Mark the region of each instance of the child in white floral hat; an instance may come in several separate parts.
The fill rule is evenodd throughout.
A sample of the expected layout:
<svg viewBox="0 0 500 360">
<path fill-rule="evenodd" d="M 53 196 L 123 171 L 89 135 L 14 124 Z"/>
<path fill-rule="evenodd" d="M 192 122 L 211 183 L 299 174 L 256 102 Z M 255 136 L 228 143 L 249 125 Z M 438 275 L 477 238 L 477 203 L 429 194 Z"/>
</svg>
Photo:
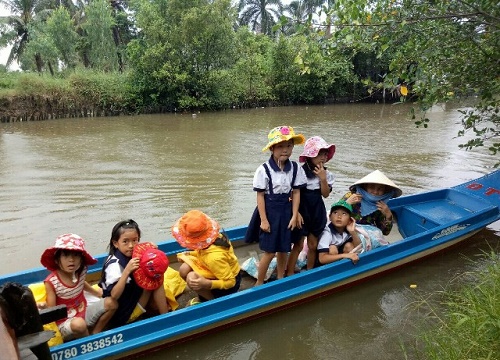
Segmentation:
<svg viewBox="0 0 500 360">
<path fill-rule="evenodd" d="M 306 186 L 306 176 L 303 169 L 295 162 L 289 160 L 295 145 L 304 143 L 305 137 L 301 134 L 296 134 L 291 126 L 280 126 L 271 130 L 268 135 L 268 143 L 262 151 L 271 150 L 271 155 L 268 161 L 258 167 L 255 173 L 252 186 L 257 193 L 257 206 L 249 225 L 245 240 L 251 242 L 258 240 L 260 249 L 265 251 L 259 262 L 256 285 L 263 284 L 267 270 L 272 259 L 277 256 L 277 279 L 283 278 L 284 276 L 288 253 L 291 248 L 293 230 L 302 226 L 302 219 L 299 213 L 300 193 L 300 188 Z"/>
<path fill-rule="evenodd" d="M 86 280 L 88 266 L 98 262 L 85 250 L 83 238 L 75 234 L 65 234 L 57 237 L 54 246 L 45 250 L 41 257 L 41 264 L 51 271 L 44 281 L 47 297 L 46 306 L 51 307 L 64 304 L 67 308 L 67 317 L 56 322 L 65 342 L 70 340 L 101 332 L 105 327 L 118 307 L 117 302 L 110 298 L 102 298 L 102 290 L 93 288 Z M 84 294 L 84 290 L 99 298 L 99 301 L 94 302 L 88 306 Z"/>
<path fill-rule="evenodd" d="M 307 186 L 300 189 L 300 203 L 299 212 L 303 219 L 303 224 L 301 234 L 294 244 L 288 260 L 287 269 L 287 276 L 293 275 L 299 254 L 303 247 L 304 236 L 307 236 L 307 269 L 311 269 L 315 266 L 318 242 L 319 237 L 325 228 L 327 221 L 327 216 L 326 209 L 323 198 L 327 198 L 332 190 L 334 180 L 334 176 L 324 165 L 333 157 L 336 147 L 334 144 L 329 144 L 322 138 L 318 136 L 314 136 L 306 140 L 303 152 L 299 157 L 299 162 L 304 163 L 302 167 L 307 177 Z"/>
</svg>

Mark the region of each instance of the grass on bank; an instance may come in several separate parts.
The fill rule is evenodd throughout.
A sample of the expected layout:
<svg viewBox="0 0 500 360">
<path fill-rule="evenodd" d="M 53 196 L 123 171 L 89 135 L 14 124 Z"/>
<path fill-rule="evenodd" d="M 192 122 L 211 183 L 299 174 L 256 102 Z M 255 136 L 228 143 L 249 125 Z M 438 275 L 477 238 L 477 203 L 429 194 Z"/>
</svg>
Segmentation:
<svg viewBox="0 0 500 360">
<path fill-rule="evenodd" d="M 421 342 L 419 348 L 419 358 L 430 360 L 500 360 L 500 253 L 493 251 L 486 255 L 486 260 L 482 266 L 461 276 L 458 284 L 450 284 L 450 288 L 440 293 L 442 300 L 438 306 L 431 306 L 431 316 L 425 320 L 429 322 L 427 328 L 418 338 Z"/>
</svg>

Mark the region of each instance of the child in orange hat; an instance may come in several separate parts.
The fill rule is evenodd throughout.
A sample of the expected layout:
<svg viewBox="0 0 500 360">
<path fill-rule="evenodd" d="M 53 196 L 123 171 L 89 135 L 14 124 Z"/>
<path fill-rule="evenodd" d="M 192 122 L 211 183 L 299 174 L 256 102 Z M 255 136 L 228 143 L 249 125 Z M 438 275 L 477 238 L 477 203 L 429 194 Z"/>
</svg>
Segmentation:
<svg viewBox="0 0 500 360">
<path fill-rule="evenodd" d="M 67 307 L 67 318 L 56 321 L 64 341 L 68 341 L 74 339 L 97 333 L 103 330 L 117 309 L 117 302 L 110 298 L 106 299 L 101 298 L 102 292 L 95 289 L 85 280 L 89 264 L 93 266 L 97 261 L 85 250 L 83 238 L 75 234 L 64 234 L 56 238 L 55 245 L 45 250 L 41 257 L 41 264 L 51 271 L 44 281 L 47 297 L 46 306 L 51 307 L 63 304 Z M 87 306 L 84 290 L 101 299 Z"/>
<path fill-rule="evenodd" d="M 261 151 L 271 150 L 271 155 L 268 161 L 258 167 L 255 173 L 253 181 L 253 188 L 257 194 L 257 207 L 253 214 L 249 224 L 245 238 L 246 242 L 259 241 L 259 247 L 264 253 L 259 262 L 257 280 L 255 285 L 263 284 L 266 273 L 273 258 L 277 256 L 277 278 L 281 280 L 284 276 L 288 253 L 291 249 L 292 239 L 292 231 L 302 226 L 302 218 L 299 213 L 300 195 L 300 188 L 306 186 L 307 179 L 303 169 L 295 162 L 289 160 L 295 145 L 304 143 L 305 139 L 302 134 L 296 134 L 293 128 L 289 126 L 280 126 L 271 130 L 268 135 L 268 143 Z"/>
<path fill-rule="evenodd" d="M 109 322 L 109 327 L 114 328 L 135 320 L 149 308 L 162 314 L 170 311 L 163 286 L 163 280 L 160 281 L 160 272 L 162 278 L 168 264 L 165 258 L 161 259 L 158 253 L 150 253 L 143 259 L 143 254 L 149 249 L 140 247 L 135 249 L 139 245 L 141 232 L 137 223 L 130 219 L 118 223 L 113 227 L 109 245 L 109 254 L 103 266 L 101 281 L 99 285 L 103 290 L 103 296 L 115 299 L 118 303 L 118 308 L 114 315 Z M 150 275 L 146 279 L 144 271 L 139 269 L 143 261 L 148 263 L 148 257 L 155 260 L 151 262 L 151 270 L 146 273 Z M 139 270 L 139 277 L 132 275 Z"/>
<path fill-rule="evenodd" d="M 186 253 L 178 254 L 178 258 L 182 263 L 179 269 L 180 276 L 185 279 L 188 286 L 198 294 L 198 298 L 202 302 L 237 292 L 241 284 L 240 266 L 230 241 L 225 233 L 221 233 L 219 224 L 201 211 L 192 209 L 182 216 L 172 227 L 172 234 L 179 244 L 192 251 Z M 195 304 L 198 300 L 196 298 L 191 300 L 190 304 Z"/>
</svg>

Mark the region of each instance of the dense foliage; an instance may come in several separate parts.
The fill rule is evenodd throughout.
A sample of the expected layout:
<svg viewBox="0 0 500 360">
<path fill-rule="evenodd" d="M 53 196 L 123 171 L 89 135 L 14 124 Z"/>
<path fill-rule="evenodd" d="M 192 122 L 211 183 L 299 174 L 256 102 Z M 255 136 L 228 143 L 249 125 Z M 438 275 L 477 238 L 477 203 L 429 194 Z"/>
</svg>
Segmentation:
<svg viewBox="0 0 500 360">
<path fill-rule="evenodd" d="M 131 112 L 158 111 L 176 111 L 255 106 L 267 104 L 290 104 L 369 100 L 414 101 L 424 112 L 424 117 L 414 117 L 417 125 L 428 126 L 425 111 L 440 101 L 474 99 L 474 106 L 463 109 L 463 135 L 471 130 L 476 136 L 463 147 L 488 146 L 495 154 L 500 148 L 499 94 L 500 90 L 500 8 L 494 0 L 425 1 L 421 0 L 295 0 L 287 3 L 277 0 L 156 0 L 104 1 L 0 0 L 13 14 L 0 19 L 0 46 L 13 45 L 8 64 L 18 61 L 22 70 L 67 79 L 76 71 L 82 73 L 83 69 L 110 74 L 128 83 L 127 110 Z"/>
<path fill-rule="evenodd" d="M 500 355 L 500 309 L 498 305 L 500 301 L 500 259 L 496 251 L 492 251 L 487 257 L 484 266 L 480 267 L 469 273 L 464 274 L 451 284 L 448 290 L 433 295 L 442 297 L 437 306 L 431 305 L 429 315 L 426 320 L 428 324 L 423 327 L 427 329 L 418 338 L 422 344 L 419 358 L 429 360 L 484 359 L 498 359 Z M 424 304 L 428 305 L 433 298 L 424 300 Z"/>
</svg>

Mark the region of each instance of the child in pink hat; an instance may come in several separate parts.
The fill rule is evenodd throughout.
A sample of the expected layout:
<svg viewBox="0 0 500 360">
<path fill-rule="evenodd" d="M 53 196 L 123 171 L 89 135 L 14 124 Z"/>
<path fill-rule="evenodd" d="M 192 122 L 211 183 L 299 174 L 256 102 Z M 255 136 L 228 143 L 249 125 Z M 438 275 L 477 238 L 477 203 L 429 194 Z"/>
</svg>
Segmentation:
<svg viewBox="0 0 500 360">
<path fill-rule="evenodd" d="M 325 205 L 323 199 L 328 197 L 332 190 L 334 180 L 334 176 L 324 165 L 333 157 L 336 148 L 334 144 L 329 144 L 322 138 L 318 136 L 314 136 L 306 140 L 303 151 L 299 158 L 299 162 L 304 163 L 302 167 L 307 177 L 307 186 L 300 189 L 300 203 L 299 212 L 304 220 L 300 234 L 297 235 L 298 239 L 294 239 L 294 244 L 288 260 L 287 269 L 287 276 L 293 275 L 298 257 L 302 247 L 305 235 L 307 238 L 307 269 L 311 269 L 315 266 L 317 254 L 318 239 L 325 228 L 327 221 L 327 215 Z"/>
<path fill-rule="evenodd" d="M 110 298 L 106 299 L 102 298 L 102 292 L 94 288 L 85 280 L 89 264 L 93 266 L 97 261 L 85 250 L 83 238 L 75 234 L 64 234 L 56 238 L 55 245 L 45 250 L 41 257 L 41 264 L 51 272 L 44 281 L 47 296 L 46 307 L 52 307 L 58 305 L 67 305 L 67 318 L 56 321 L 64 341 L 67 341 L 97 333 L 103 330 L 117 309 L 117 302 Z M 84 290 L 100 299 L 87 306 Z"/>
</svg>

